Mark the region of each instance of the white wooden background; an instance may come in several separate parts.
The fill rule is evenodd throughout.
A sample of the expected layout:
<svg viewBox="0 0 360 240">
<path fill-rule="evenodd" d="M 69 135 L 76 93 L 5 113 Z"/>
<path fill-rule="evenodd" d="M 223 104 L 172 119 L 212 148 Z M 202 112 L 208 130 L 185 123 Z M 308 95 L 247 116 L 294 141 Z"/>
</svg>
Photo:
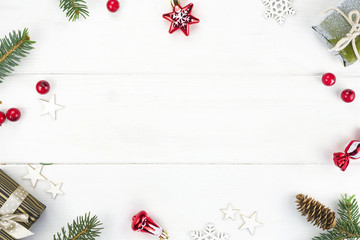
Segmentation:
<svg viewBox="0 0 360 240">
<path fill-rule="evenodd" d="M 107 240 L 130 239 L 138 240 L 155 239 L 147 235 L 132 232 L 130 228 L 132 214 L 144 209 L 176 239 L 190 239 L 189 231 L 202 229 L 208 222 L 214 222 L 219 231 L 229 232 L 231 239 L 308 239 L 320 232 L 295 211 L 294 197 L 298 193 L 308 193 L 334 209 L 341 193 L 359 193 L 359 177 L 360 165 L 353 161 L 345 173 L 339 171 L 332 163 L 332 152 L 343 150 L 348 141 L 359 137 L 360 103 L 360 67 L 356 65 L 346 68 L 330 53 L 310 28 L 322 18 L 324 10 L 337 4 L 337 0 L 295 0 L 294 4 L 297 14 L 289 17 L 283 26 L 263 17 L 264 8 L 260 0 L 194 1 L 193 14 L 202 21 L 192 26 L 190 36 L 186 37 L 181 33 L 168 34 L 169 23 L 161 15 L 171 10 L 168 0 L 120 0 L 121 7 L 118 13 L 110 15 L 105 6 L 106 0 L 87 0 L 91 16 L 86 20 L 70 23 L 59 9 L 57 0 L 18 1 L 0 1 L 0 37 L 13 30 L 28 27 L 36 48 L 0 86 L 1 109 L 19 107 L 23 115 L 18 123 L 6 123 L 0 129 L 0 161 L 5 164 L 2 168 L 29 191 L 47 205 L 47 210 L 32 230 L 37 234 L 28 240 L 51 239 L 53 234 L 74 217 L 88 211 L 95 212 L 104 223 L 102 238 Z M 21 179 L 26 173 L 25 163 L 41 163 L 56 163 L 45 167 L 43 173 L 56 182 L 63 182 L 64 195 L 54 201 L 45 192 L 47 185 L 40 182 L 34 190 L 29 182 Z M 59 103 L 67 108 L 58 112 L 58 120 L 54 121 L 48 116 L 39 117 L 42 107 L 34 85 L 41 79 L 48 79 Z M 236 230 L 243 221 L 224 222 L 220 210 L 230 202 L 247 216 L 258 211 L 258 220 L 264 223 L 252 237 L 247 231 Z M 354 103 L 344 104 L 338 95 L 345 88 L 353 88 L 359 95 Z M 325 87 L 321 82 L 321 74 L 328 71 L 335 73 L 339 79 L 334 87 Z"/>
</svg>

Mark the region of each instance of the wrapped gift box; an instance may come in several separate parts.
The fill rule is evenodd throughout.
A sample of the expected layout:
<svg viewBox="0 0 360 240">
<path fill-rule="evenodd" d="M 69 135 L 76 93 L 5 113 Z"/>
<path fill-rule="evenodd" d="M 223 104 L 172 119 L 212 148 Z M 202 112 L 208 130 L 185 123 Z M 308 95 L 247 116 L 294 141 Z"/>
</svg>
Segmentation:
<svg viewBox="0 0 360 240">
<path fill-rule="evenodd" d="M 33 224 L 37 221 L 45 209 L 47 207 L 39 201 L 30 194 L 24 190 L 21 186 L 8 176 L 4 171 L 0 169 L 0 222 L 1 224 L 1 218 L 9 218 L 13 221 L 14 225 L 21 225 L 14 229 L 10 230 L 6 230 L 7 227 L 0 224 L 0 239 L 3 240 L 13 240 L 18 238 L 15 238 L 24 234 L 26 235 L 27 229 L 30 229 Z M 25 213 L 28 217 L 27 221 L 17 220 L 25 216 Z M 6 219 L 4 222 L 7 223 Z M 17 233 L 13 233 L 17 231 Z"/>
<path fill-rule="evenodd" d="M 329 47 L 330 49 L 335 47 L 339 40 L 343 39 L 350 32 L 352 28 L 350 24 L 339 11 L 335 10 L 330 10 L 326 15 L 319 24 L 312 27 L 320 36 Z M 358 51 L 352 47 L 352 43 L 351 42 L 342 50 L 334 53 L 340 57 L 344 64 L 344 66 L 348 66 L 352 64 L 357 61 L 357 58 L 354 51 Z M 360 11 L 360 1 L 356 0 L 343 0 L 336 8 L 340 9 L 347 17 L 351 11 L 355 10 Z M 355 38 L 357 49 L 360 50 L 360 37 Z M 352 18 L 355 20 L 355 17 Z"/>
</svg>

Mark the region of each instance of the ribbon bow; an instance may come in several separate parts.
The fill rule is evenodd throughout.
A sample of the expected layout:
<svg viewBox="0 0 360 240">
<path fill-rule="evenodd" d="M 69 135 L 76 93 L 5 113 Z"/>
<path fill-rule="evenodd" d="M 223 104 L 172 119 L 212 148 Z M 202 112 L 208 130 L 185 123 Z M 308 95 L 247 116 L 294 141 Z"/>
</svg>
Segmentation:
<svg viewBox="0 0 360 240">
<path fill-rule="evenodd" d="M 17 222 L 22 222 L 27 223 L 29 218 L 28 214 L 8 214 L 0 216 L 0 227 L 5 229 L 7 230 L 11 230 L 15 227 Z"/>
<path fill-rule="evenodd" d="M 348 166 L 350 162 L 350 159 L 359 159 L 360 157 L 360 141 L 356 140 L 352 140 L 346 147 L 344 152 L 340 152 L 336 153 L 333 154 L 333 158 L 335 165 L 339 167 L 342 171 L 345 171 Z"/>
<path fill-rule="evenodd" d="M 4 215 L 0 215 L 0 229 L 4 230 L 6 232 L 10 232 L 15 239 L 19 239 L 32 235 L 33 233 L 22 226 L 23 225 L 17 224 L 21 222 L 26 223 L 28 222 L 29 216 L 28 214 L 6 214 Z"/>
<path fill-rule="evenodd" d="M 332 10 L 334 10 L 341 14 L 347 21 L 350 25 L 351 26 L 351 30 L 343 38 L 338 41 L 334 48 L 330 49 L 330 51 L 336 51 L 338 52 L 344 49 L 351 43 L 355 54 L 358 60 L 360 59 L 360 55 L 356 46 L 356 39 L 360 34 L 360 14 L 358 10 L 353 10 L 347 15 L 341 10 L 338 8 L 330 8 L 326 13 Z"/>
<path fill-rule="evenodd" d="M 342 171 L 345 171 L 348 166 L 350 162 L 350 157 L 348 153 L 344 153 L 338 152 L 340 153 L 335 153 L 333 154 L 333 158 L 335 165 L 339 167 Z"/>
</svg>

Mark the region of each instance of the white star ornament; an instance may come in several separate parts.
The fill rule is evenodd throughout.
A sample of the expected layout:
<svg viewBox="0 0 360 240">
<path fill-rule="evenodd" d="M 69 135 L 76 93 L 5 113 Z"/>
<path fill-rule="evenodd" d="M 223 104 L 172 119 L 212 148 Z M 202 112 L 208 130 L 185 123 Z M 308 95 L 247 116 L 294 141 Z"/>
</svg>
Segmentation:
<svg viewBox="0 0 360 240">
<path fill-rule="evenodd" d="M 34 187 L 35 187 L 37 183 L 38 180 L 46 180 L 46 178 L 45 177 L 41 175 L 42 168 L 43 166 L 36 168 L 34 168 L 28 165 L 28 174 L 22 177 L 23 179 L 27 179 L 31 180 L 33 188 Z"/>
<path fill-rule="evenodd" d="M 258 222 L 256 218 L 257 214 L 256 212 L 249 217 L 242 215 L 241 215 L 243 219 L 244 223 L 239 229 L 241 230 L 244 229 L 248 229 L 252 236 L 255 232 L 255 228 L 259 226 L 264 225 L 262 223 Z"/>
<path fill-rule="evenodd" d="M 55 93 L 49 101 L 48 101 L 41 99 L 40 100 L 40 101 L 43 105 L 44 108 L 41 114 L 42 115 L 49 114 L 55 121 L 56 119 L 56 111 L 60 110 L 64 108 L 65 107 L 57 104 L 56 103 L 56 98 Z"/>
<path fill-rule="evenodd" d="M 239 209 L 233 209 L 232 204 L 229 204 L 227 209 L 219 209 L 224 213 L 224 217 L 223 220 L 232 219 L 232 220 L 236 220 L 236 215 L 239 211 Z"/>
<path fill-rule="evenodd" d="M 55 184 L 51 182 L 50 183 L 50 189 L 49 189 L 45 192 L 50 193 L 52 194 L 52 198 L 55 199 L 56 199 L 57 195 L 64 195 L 64 194 L 61 190 L 62 183 L 56 184 Z"/>
</svg>

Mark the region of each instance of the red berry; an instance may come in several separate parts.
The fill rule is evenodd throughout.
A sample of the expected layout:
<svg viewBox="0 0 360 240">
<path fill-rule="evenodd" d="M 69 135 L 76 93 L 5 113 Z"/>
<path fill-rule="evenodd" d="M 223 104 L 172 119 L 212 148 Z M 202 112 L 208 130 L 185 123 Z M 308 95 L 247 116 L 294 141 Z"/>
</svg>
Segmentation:
<svg viewBox="0 0 360 240">
<path fill-rule="evenodd" d="M 341 96 L 342 100 L 347 103 L 348 103 L 352 102 L 355 98 L 355 92 L 353 90 L 349 89 L 344 89 L 346 90 L 342 91 Z"/>
<path fill-rule="evenodd" d="M 119 8 L 119 4 L 118 0 L 108 0 L 107 5 L 108 10 L 111 12 L 116 12 Z"/>
<path fill-rule="evenodd" d="M 19 120 L 21 116 L 21 112 L 16 108 L 12 108 L 8 110 L 6 114 L 6 118 L 11 121 L 14 122 Z"/>
<path fill-rule="evenodd" d="M 330 73 L 325 73 L 322 77 L 322 81 L 324 85 L 329 86 L 331 86 L 335 84 L 336 80 L 336 78 L 334 74 Z"/>
<path fill-rule="evenodd" d="M 50 89 L 50 85 L 47 81 L 43 80 L 39 81 L 36 85 L 36 89 L 39 94 L 46 94 L 48 93 Z"/>
<path fill-rule="evenodd" d="M 0 126 L 4 123 L 6 119 L 6 115 L 2 112 L 0 112 Z"/>
</svg>

